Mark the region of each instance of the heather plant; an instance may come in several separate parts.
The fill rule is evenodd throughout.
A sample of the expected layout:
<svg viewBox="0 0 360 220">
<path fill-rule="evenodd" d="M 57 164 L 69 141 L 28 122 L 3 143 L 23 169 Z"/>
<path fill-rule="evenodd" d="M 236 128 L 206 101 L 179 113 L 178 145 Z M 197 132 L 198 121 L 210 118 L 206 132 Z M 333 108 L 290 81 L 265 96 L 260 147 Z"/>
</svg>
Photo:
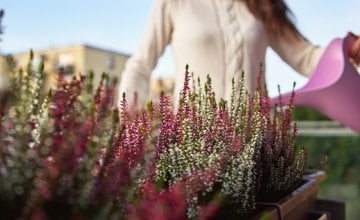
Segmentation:
<svg viewBox="0 0 360 220">
<path fill-rule="evenodd" d="M 233 81 L 233 98 L 229 109 L 225 99 L 216 104 L 214 93 L 211 88 L 211 79 L 209 78 L 203 87 L 198 79 L 198 88 L 190 89 L 190 74 L 186 69 L 184 86 L 180 96 L 179 107 L 175 115 L 172 114 L 168 98 L 163 95 L 160 98 L 160 107 L 161 117 L 160 128 L 160 137 L 157 143 L 156 179 L 167 182 L 171 186 L 186 176 L 190 176 L 201 171 L 210 170 L 214 173 L 209 180 L 209 175 L 201 177 L 205 185 L 203 194 L 209 193 L 214 190 L 220 190 L 221 194 L 226 197 L 228 201 L 239 203 L 238 209 L 239 213 L 246 214 L 254 209 L 255 193 L 254 183 L 256 174 L 255 165 L 255 156 L 259 151 L 261 136 L 260 130 L 261 120 L 257 105 L 254 100 L 246 97 L 245 88 L 241 87 L 237 97 L 235 86 L 235 81 Z M 199 195 L 189 195 L 188 200 L 190 206 L 188 216 L 196 216 L 196 206 L 200 201 Z M 244 85 L 242 80 L 239 85 Z"/>
<path fill-rule="evenodd" d="M 258 188 L 257 193 L 258 200 L 269 200 L 269 198 L 280 198 L 294 189 L 300 184 L 306 165 L 306 151 L 296 144 L 297 132 L 296 124 L 292 123 L 291 119 L 293 110 L 294 93 L 293 93 L 289 103 L 282 103 L 281 96 L 279 96 L 279 100 L 275 107 L 275 111 L 271 112 L 269 99 L 267 97 L 262 95 L 261 99 L 262 101 L 260 105 L 265 119 L 262 131 L 263 136 L 260 156 L 255 160 L 258 167 Z M 285 106 L 282 104 L 287 104 L 285 108 L 278 106 Z M 260 92 L 260 94 L 265 94 L 264 92 Z"/>
<path fill-rule="evenodd" d="M 108 79 L 104 76 L 92 104 L 92 110 L 86 108 L 84 102 L 79 98 L 85 78 L 74 79 L 70 82 L 65 82 L 61 74 L 58 81 L 57 88 L 53 91 L 49 91 L 45 98 L 41 99 L 41 93 L 43 74 L 43 63 L 41 63 L 38 70 L 34 70 L 30 63 L 33 57 L 31 52 L 29 65 L 25 71 L 20 70 L 12 77 L 12 87 L 16 93 L 12 93 L 9 101 L 1 107 L 4 114 L 1 121 L 1 182 L 0 188 L 1 192 L 1 203 L 14 212 L 9 215 L 20 213 L 25 217 L 41 214 L 44 208 L 56 213 L 56 208 L 51 208 L 56 205 L 68 205 L 72 204 L 80 209 L 84 206 L 83 201 L 91 201 L 88 194 L 84 192 L 89 188 L 97 168 L 99 159 L 97 151 L 103 150 L 102 143 L 107 143 L 111 137 L 112 129 L 105 123 L 114 123 L 109 118 L 109 108 L 103 108 L 111 102 L 111 95 L 114 85 L 103 85 Z"/>
<path fill-rule="evenodd" d="M 244 86 L 244 75 L 237 81 L 233 79 L 231 100 L 216 101 L 209 76 L 204 84 L 191 76 L 187 68 L 178 106 L 175 110 L 170 99 L 162 93 L 158 107 L 150 103 L 146 110 L 134 111 L 123 94 L 119 109 L 115 109 L 113 97 L 116 81 L 104 73 L 97 88 L 92 83 L 94 73 L 90 72 L 86 77 L 80 75 L 67 82 L 60 71 L 56 87 L 44 94 L 43 88 L 44 68 L 43 62 L 36 70 L 31 64 L 33 56 L 31 52 L 29 64 L 25 70 L 12 71 L 10 77 L 10 92 L 0 107 L 1 116 L 0 139 L 0 205 L 6 218 L 95 218 L 142 219 L 146 218 L 181 219 L 194 218 L 207 219 L 216 214 L 217 208 L 236 207 L 238 215 L 244 217 L 251 214 L 260 195 L 271 195 L 289 191 L 300 182 L 305 164 L 305 152 L 295 144 L 296 129 L 291 122 L 292 102 L 288 109 L 277 109 L 272 113 L 267 95 L 260 86 L 254 95 L 249 95 Z"/>
<path fill-rule="evenodd" d="M 139 210 L 151 212 L 145 208 L 147 203 L 156 205 L 157 209 L 178 210 L 178 219 L 182 219 L 187 212 L 176 206 L 187 202 L 181 197 L 183 188 L 158 189 L 152 180 L 154 148 L 151 143 L 156 132 L 152 122 L 155 113 L 148 111 L 133 113 L 129 112 L 125 97 L 120 112 L 113 108 L 113 97 L 116 81 L 103 74 L 97 89 L 92 86 L 93 72 L 86 77 L 78 76 L 67 82 L 60 71 L 57 85 L 45 95 L 42 94 L 44 71 L 42 62 L 37 70 L 31 66 L 33 56 L 31 52 L 29 64 L 26 70 L 14 71 L 14 75 L 10 75 L 11 83 L 9 97 L 1 104 L 0 157 L 0 190 L 1 218 L 32 218 L 36 219 L 69 218 L 98 218 L 102 219 L 113 218 L 137 218 Z M 161 212 L 157 217 L 166 216 L 167 212 Z M 178 202 L 168 205 L 174 198 Z"/>
<path fill-rule="evenodd" d="M 213 174 L 210 179 L 205 175 L 202 180 L 204 184 L 202 195 L 190 194 L 187 198 L 189 205 L 188 216 L 196 216 L 196 206 L 201 202 L 203 194 L 209 194 L 214 191 L 219 191 L 224 198 L 226 206 L 236 207 L 239 215 L 247 216 L 255 209 L 255 200 L 264 200 L 263 195 L 272 198 L 279 195 L 283 195 L 298 186 L 304 173 L 306 155 L 304 150 L 299 148 L 296 144 L 296 127 L 291 124 L 292 101 L 286 109 L 276 107 L 274 113 L 270 107 L 269 98 L 261 86 L 259 78 L 259 86 L 255 94 L 251 97 L 244 88 L 244 74 L 237 83 L 234 79 L 232 85 L 232 94 L 230 102 L 221 99 L 218 104 L 212 91 L 210 77 L 202 87 L 200 80 L 192 83 L 194 87 L 190 88 L 190 74 L 186 69 L 184 85 L 180 95 L 179 106 L 176 113 L 172 114 L 169 99 L 163 94 L 160 98 L 160 134 L 156 144 L 157 148 L 156 163 L 156 172 L 155 179 L 161 182 L 165 182 L 171 186 L 186 176 L 190 176 L 206 170 L 211 170 Z"/>
</svg>

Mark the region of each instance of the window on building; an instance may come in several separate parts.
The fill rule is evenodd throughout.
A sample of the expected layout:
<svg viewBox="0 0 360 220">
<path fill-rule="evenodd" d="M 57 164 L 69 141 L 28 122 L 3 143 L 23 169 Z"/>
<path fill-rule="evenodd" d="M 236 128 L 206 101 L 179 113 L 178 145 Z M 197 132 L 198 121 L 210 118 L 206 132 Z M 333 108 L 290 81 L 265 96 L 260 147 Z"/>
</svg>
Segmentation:
<svg viewBox="0 0 360 220">
<path fill-rule="evenodd" d="M 107 69 L 112 70 L 115 68 L 115 59 L 114 55 L 108 55 L 106 62 L 106 67 Z"/>
<path fill-rule="evenodd" d="M 59 54 L 57 62 L 54 65 L 55 68 L 54 68 L 57 72 L 61 72 L 61 73 L 69 75 L 74 74 L 74 58 L 72 54 L 64 53 L 63 54 Z"/>
</svg>

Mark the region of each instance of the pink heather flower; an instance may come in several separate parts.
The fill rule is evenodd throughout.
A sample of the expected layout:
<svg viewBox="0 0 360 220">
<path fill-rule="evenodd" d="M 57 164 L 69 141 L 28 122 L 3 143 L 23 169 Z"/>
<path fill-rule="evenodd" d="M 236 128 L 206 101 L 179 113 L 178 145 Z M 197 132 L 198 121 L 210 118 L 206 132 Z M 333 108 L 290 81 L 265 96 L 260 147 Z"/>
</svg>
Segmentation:
<svg viewBox="0 0 360 220">
<path fill-rule="evenodd" d="M 175 220 L 183 220 L 188 219 L 186 215 L 187 204 L 186 201 L 186 194 L 181 184 L 177 185 L 169 189 L 158 191 L 151 182 L 146 182 L 142 188 L 142 190 L 139 204 L 130 207 L 129 219 L 136 220 L 151 220 L 155 219 L 162 220 L 174 219 Z"/>
<path fill-rule="evenodd" d="M 173 141 L 174 143 L 175 129 L 175 125 L 173 113 L 172 113 L 170 105 L 170 98 L 162 93 L 160 97 L 160 108 L 159 106 L 160 116 L 159 135 L 157 139 L 156 146 L 155 158 L 158 158 L 159 154 L 161 154 L 165 149 L 166 151 L 168 147 Z"/>
</svg>

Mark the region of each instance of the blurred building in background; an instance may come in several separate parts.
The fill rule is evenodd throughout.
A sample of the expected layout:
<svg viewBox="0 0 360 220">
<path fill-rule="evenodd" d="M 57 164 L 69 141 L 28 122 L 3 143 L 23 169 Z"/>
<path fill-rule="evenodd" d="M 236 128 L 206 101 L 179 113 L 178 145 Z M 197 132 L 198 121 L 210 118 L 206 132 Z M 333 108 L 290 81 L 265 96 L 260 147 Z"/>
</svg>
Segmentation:
<svg viewBox="0 0 360 220">
<path fill-rule="evenodd" d="M 109 50 L 102 49 L 84 44 L 79 44 L 75 45 L 71 45 L 59 47 L 52 47 L 33 51 L 34 55 L 32 63 L 35 69 L 37 68 L 41 61 L 44 61 L 45 66 L 44 71 L 46 75 L 46 82 L 49 87 L 56 83 L 56 79 L 60 71 L 64 72 L 65 78 L 71 79 L 74 76 L 81 74 L 85 75 L 90 71 L 94 71 L 95 74 L 94 79 L 95 84 L 99 82 L 102 73 L 105 72 L 112 76 L 119 77 L 124 67 L 124 64 L 129 55 Z M 19 69 L 21 68 L 25 70 L 29 61 L 30 51 L 12 54 L 11 56 L 2 56 L 2 59 L 0 68 L 0 72 L 7 73 L 12 68 Z"/>
<path fill-rule="evenodd" d="M 120 79 L 121 74 L 124 68 L 126 60 L 129 58 L 129 55 L 115 51 L 100 48 L 84 44 L 77 44 L 75 45 L 71 45 L 59 47 L 52 47 L 33 51 L 34 54 L 32 63 L 35 70 L 39 65 L 42 60 L 44 62 L 45 86 L 49 88 L 55 85 L 57 77 L 60 71 L 64 73 L 65 79 L 69 79 L 80 74 L 86 75 L 90 71 L 94 71 L 94 85 L 96 86 L 100 80 L 102 72 L 105 72 Z M 21 69 L 26 70 L 30 55 L 30 51 L 25 51 L 27 52 L 16 53 L 9 55 L 0 55 L 0 75 L 6 76 L 8 74 L 12 71 Z M 156 78 L 152 77 L 150 83 L 151 93 L 151 99 L 156 102 L 161 90 L 168 94 L 172 93 L 174 85 L 174 81 L 172 77 Z"/>
<path fill-rule="evenodd" d="M 175 84 L 174 77 L 170 76 L 163 76 L 165 77 L 153 78 L 151 79 L 150 88 L 150 98 L 156 105 L 159 100 L 159 99 L 161 92 L 163 92 L 167 95 L 171 97 L 171 101 L 173 97 L 172 96 Z M 176 101 L 178 100 L 174 100 L 172 101 Z"/>
</svg>

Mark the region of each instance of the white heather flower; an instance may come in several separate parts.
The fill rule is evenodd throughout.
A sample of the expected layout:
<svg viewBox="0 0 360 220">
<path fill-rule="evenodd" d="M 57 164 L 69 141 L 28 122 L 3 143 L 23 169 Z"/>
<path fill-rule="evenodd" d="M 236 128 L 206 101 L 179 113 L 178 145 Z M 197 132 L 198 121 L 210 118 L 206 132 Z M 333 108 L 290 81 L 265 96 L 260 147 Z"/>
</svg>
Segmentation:
<svg viewBox="0 0 360 220">
<path fill-rule="evenodd" d="M 31 132 L 32 140 L 33 140 L 30 144 L 29 142 L 29 147 L 32 148 L 36 145 L 40 143 L 40 138 L 42 134 L 42 133 L 46 128 L 48 126 L 49 120 L 50 100 L 50 96 L 48 95 L 43 102 L 39 112 L 36 116 L 35 114 L 35 127 Z"/>
</svg>

